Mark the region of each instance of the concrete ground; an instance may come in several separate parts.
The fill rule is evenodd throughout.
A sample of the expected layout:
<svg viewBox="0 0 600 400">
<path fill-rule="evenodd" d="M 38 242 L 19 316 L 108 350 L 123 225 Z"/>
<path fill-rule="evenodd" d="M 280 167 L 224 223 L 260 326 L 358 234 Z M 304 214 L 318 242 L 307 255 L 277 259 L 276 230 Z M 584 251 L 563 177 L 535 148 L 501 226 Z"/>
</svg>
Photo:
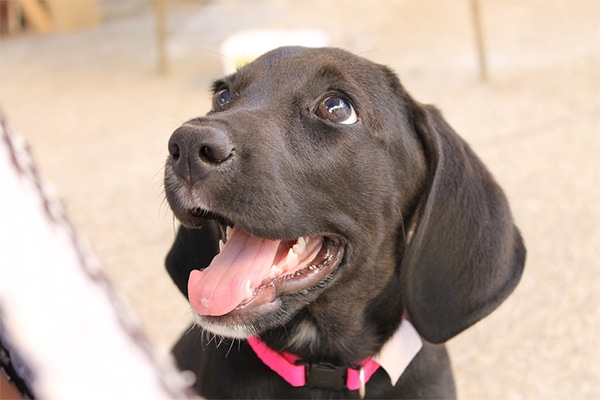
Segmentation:
<svg viewBox="0 0 600 400">
<path fill-rule="evenodd" d="M 481 1 L 481 10 L 490 71 L 489 82 L 479 82 L 469 4 L 466 0 L 422 1 L 350 0 L 342 2 L 257 0 L 251 1 L 218 0 L 168 6 L 170 75 L 158 75 L 153 9 L 137 3 L 126 17 L 113 17 L 100 26 L 72 33 L 46 36 L 26 35 L 0 41 L 0 105 L 30 144 L 44 174 L 54 183 L 77 227 L 90 239 L 115 286 L 124 293 L 157 345 L 165 352 L 190 320 L 187 304 L 170 282 L 162 264 L 176 227 L 164 198 L 161 184 L 168 136 L 183 121 L 209 110 L 208 85 L 222 73 L 218 45 L 229 35 L 254 27 L 317 28 L 328 33 L 331 45 L 343 47 L 394 68 L 410 92 L 420 101 L 436 104 L 459 133 L 472 144 L 505 189 L 529 249 L 526 272 L 517 290 L 497 312 L 449 342 L 461 398 L 600 399 L 600 168 L 600 2 L 593 0 Z"/>
</svg>

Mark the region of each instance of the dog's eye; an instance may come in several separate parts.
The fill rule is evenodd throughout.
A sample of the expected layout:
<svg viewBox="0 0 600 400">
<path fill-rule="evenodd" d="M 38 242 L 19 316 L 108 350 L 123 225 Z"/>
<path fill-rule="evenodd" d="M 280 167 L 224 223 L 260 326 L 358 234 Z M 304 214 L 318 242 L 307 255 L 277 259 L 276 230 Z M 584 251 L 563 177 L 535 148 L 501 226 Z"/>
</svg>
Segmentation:
<svg viewBox="0 0 600 400">
<path fill-rule="evenodd" d="M 357 114 L 351 104 L 345 99 L 337 95 L 333 95 L 325 98 L 320 102 L 316 111 L 318 116 L 332 122 L 347 125 L 355 124 L 358 120 Z"/>
<path fill-rule="evenodd" d="M 228 105 L 231 101 L 232 100 L 232 96 L 231 92 L 227 89 L 223 89 L 216 92 L 214 98 L 214 105 L 216 109 L 221 109 Z"/>
</svg>

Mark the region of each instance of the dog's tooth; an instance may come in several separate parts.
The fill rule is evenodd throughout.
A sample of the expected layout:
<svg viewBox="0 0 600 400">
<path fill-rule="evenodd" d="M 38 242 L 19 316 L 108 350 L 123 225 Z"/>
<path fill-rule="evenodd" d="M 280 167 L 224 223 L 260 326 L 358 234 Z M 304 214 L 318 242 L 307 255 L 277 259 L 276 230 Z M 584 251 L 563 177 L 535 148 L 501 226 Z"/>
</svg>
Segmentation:
<svg viewBox="0 0 600 400">
<path fill-rule="evenodd" d="M 301 237 L 299 237 L 296 243 L 292 246 L 293 252 L 299 255 L 306 251 L 306 241 L 302 235 Z"/>
<path fill-rule="evenodd" d="M 278 277 L 282 272 L 282 268 L 276 264 L 273 264 L 271 268 L 269 273 L 269 277 L 272 278 Z"/>
<path fill-rule="evenodd" d="M 232 231 L 232 227 L 231 226 L 227 226 L 226 229 L 226 239 L 228 240 L 230 236 Z"/>
<path fill-rule="evenodd" d="M 287 261 L 296 261 L 298 257 L 298 254 L 296 254 L 293 248 L 290 248 L 287 255 L 286 260 Z"/>
<path fill-rule="evenodd" d="M 253 294 L 253 292 L 251 288 L 251 282 L 252 281 L 248 280 L 246 282 L 246 294 L 247 292 L 246 298 L 248 298 L 252 296 Z"/>
<path fill-rule="evenodd" d="M 223 248 L 224 244 L 223 240 L 219 239 L 219 252 L 221 252 Z"/>
</svg>

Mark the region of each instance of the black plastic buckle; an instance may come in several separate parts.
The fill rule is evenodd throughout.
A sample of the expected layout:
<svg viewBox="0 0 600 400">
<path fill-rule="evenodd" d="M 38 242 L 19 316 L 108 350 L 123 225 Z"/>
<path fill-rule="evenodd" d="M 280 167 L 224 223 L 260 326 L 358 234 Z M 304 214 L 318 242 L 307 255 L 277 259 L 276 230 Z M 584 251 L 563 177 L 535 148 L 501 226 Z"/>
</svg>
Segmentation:
<svg viewBox="0 0 600 400">
<path fill-rule="evenodd" d="M 337 366 L 327 363 L 317 363 L 315 364 L 305 364 L 306 370 L 306 386 L 337 390 L 341 390 L 346 388 L 347 372 L 347 368 Z"/>
</svg>

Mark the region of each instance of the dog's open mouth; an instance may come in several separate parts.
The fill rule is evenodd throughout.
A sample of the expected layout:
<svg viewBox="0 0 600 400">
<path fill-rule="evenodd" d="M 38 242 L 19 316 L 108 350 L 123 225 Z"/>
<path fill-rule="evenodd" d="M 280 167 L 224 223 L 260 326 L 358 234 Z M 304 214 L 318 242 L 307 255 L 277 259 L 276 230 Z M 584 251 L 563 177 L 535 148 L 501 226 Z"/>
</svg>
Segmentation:
<svg viewBox="0 0 600 400">
<path fill-rule="evenodd" d="M 194 270 L 190 275 L 188 283 L 188 294 L 191 306 L 201 316 L 223 316 L 228 314 L 267 313 L 277 302 L 280 295 L 306 292 L 320 283 L 340 264 L 344 250 L 339 238 L 332 236 L 303 236 L 293 240 L 274 240 L 261 238 L 250 235 L 234 224 L 234 228 L 227 228 L 227 242 L 221 246 L 221 250 L 208 267 L 202 270 Z"/>
</svg>

